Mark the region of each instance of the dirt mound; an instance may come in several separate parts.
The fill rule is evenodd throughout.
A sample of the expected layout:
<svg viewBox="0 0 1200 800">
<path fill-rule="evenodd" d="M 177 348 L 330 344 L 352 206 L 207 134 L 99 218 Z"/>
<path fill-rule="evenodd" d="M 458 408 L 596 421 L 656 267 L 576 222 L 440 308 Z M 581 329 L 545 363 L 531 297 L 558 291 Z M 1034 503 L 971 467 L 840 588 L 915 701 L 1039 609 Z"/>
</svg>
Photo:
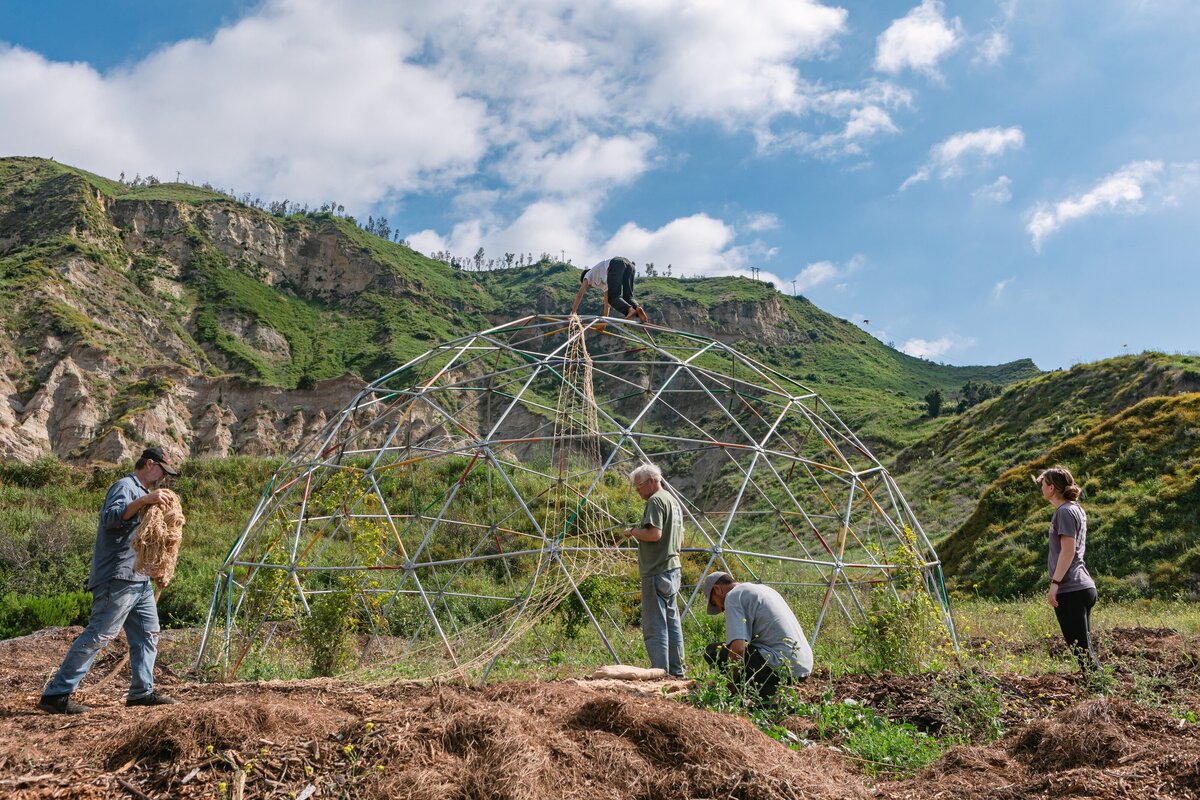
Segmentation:
<svg viewBox="0 0 1200 800">
<path fill-rule="evenodd" d="M 522 799 L 565 797 L 628 798 L 734 797 L 750 800 L 867 797 L 861 781 L 848 773 L 834 755 L 822 750 L 793 752 L 762 735 L 746 721 L 701 711 L 679 703 L 558 684 L 521 684 L 478 690 L 442 688 L 416 702 L 391 708 L 387 715 L 367 725 L 355 724 L 342 732 L 344 744 L 375 772 L 359 786 L 362 797 L 434 798 L 453 797 Z"/>
<path fill-rule="evenodd" d="M 1200 745 L 1193 727 L 1162 712 L 1117 699 L 1098 698 L 1073 705 L 1051 719 L 1034 721 L 991 746 L 953 748 L 914 778 L 876 786 L 876 796 L 890 800 L 936 798 L 940 800 L 1016 800 L 1031 797 L 1069 797 L 1113 799 L 1133 797 L 1200 798 Z"/>
<path fill-rule="evenodd" d="M 1100 698 L 1074 706 L 1055 719 L 1034 722 L 1017 736 L 1009 746 L 1013 755 L 1019 757 L 1033 769 L 1044 772 L 1059 771 L 1085 766 L 1100 767 L 1113 765 L 1134 750 L 1134 746 L 1114 717 L 1113 707 L 1107 699 Z"/>
<path fill-rule="evenodd" d="M 308 740 L 321 733 L 308 705 L 289 700 L 232 698 L 154 709 L 147 718 L 137 719 L 121 726 L 107 738 L 105 763 L 112 769 L 132 760 L 170 761 L 180 757 L 191 757 L 218 750 L 239 749 L 265 740 L 288 739 Z"/>
</svg>

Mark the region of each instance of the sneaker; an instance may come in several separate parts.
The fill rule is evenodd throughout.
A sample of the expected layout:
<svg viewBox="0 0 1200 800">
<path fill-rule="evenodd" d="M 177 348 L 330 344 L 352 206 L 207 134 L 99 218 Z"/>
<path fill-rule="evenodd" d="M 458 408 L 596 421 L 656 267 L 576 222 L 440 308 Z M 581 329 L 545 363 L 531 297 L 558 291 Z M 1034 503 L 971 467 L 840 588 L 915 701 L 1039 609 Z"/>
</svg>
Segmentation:
<svg viewBox="0 0 1200 800">
<path fill-rule="evenodd" d="M 69 693 L 60 695 L 42 695 L 36 708 L 51 714 L 60 714 L 77 715 L 88 711 L 90 707 L 71 701 Z"/>
<path fill-rule="evenodd" d="M 140 697 L 127 699 L 126 704 L 127 707 L 143 706 L 154 706 L 176 704 L 176 700 L 166 695 L 155 692 Z"/>
</svg>

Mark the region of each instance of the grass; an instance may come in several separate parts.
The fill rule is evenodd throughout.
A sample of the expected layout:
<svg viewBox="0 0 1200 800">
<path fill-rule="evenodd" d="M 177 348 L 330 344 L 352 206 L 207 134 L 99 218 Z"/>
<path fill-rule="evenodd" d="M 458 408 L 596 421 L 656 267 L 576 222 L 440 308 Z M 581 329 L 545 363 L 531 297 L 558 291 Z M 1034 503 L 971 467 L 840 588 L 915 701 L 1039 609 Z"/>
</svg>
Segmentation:
<svg viewBox="0 0 1200 800">
<path fill-rule="evenodd" d="M 1200 523 L 1200 392 L 1147 398 L 1069 438 L 1029 462 L 1006 470 L 984 493 L 967 522 L 937 548 L 953 583 L 974 592 L 994 596 L 1013 596 L 1043 577 L 1049 507 L 1031 489 L 1031 478 L 1038 470 L 1060 462 L 1072 470 L 1083 487 L 1082 503 L 1089 516 L 1087 563 L 1108 596 L 1171 596 L 1177 593 L 1194 593 L 1200 583 L 1200 545 L 1191 534 Z"/>
</svg>

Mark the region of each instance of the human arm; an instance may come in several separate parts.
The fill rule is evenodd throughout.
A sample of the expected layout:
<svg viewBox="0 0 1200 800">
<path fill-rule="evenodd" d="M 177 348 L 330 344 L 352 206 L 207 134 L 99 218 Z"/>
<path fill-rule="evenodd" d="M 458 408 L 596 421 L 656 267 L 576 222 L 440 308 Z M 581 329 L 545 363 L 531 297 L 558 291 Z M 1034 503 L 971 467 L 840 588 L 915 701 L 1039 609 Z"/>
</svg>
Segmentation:
<svg viewBox="0 0 1200 800">
<path fill-rule="evenodd" d="M 643 542 L 651 543 L 659 541 L 662 536 L 662 529 L 649 524 L 631 528 L 624 531 L 625 536 L 631 537 Z"/>
<path fill-rule="evenodd" d="M 159 490 L 154 490 L 131 502 L 126 506 L 121 518 L 125 521 L 131 520 L 135 516 L 140 513 L 141 510 L 150 505 L 156 505 L 162 502 L 163 498 Z"/>
<path fill-rule="evenodd" d="M 746 640 L 738 638 L 732 641 L 727 644 L 727 648 L 730 653 L 732 658 L 740 659 L 744 657 L 746 646 Z"/>
<path fill-rule="evenodd" d="M 1057 596 L 1060 582 L 1065 576 L 1074 558 L 1076 541 L 1074 536 L 1060 535 L 1059 541 L 1061 547 L 1057 561 L 1051 577 L 1051 582 L 1048 588 L 1047 595 L 1048 603 L 1053 607 L 1058 607 Z"/>
<path fill-rule="evenodd" d="M 589 284 L 585 278 L 581 283 L 581 284 L 574 301 L 571 311 L 572 316 L 576 314 L 586 291 L 589 286 Z"/>
<path fill-rule="evenodd" d="M 101 527 L 105 530 L 114 531 L 124 528 L 128 522 L 138 515 L 146 506 L 160 502 L 158 491 L 142 494 L 145 490 L 132 480 L 121 480 L 112 486 L 107 493 L 100 514 Z"/>
<path fill-rule="evenodd" d="M 663 535 L 663 526 L 667 520 L 666 511 L 666 504 L 660 496 L 654 495 L 647 499 L 644 514 L 639 524 L 624 531 L 624 535 L 635 538 L 641 542 L 652 543 L 659 541 Z"/>
</svg>

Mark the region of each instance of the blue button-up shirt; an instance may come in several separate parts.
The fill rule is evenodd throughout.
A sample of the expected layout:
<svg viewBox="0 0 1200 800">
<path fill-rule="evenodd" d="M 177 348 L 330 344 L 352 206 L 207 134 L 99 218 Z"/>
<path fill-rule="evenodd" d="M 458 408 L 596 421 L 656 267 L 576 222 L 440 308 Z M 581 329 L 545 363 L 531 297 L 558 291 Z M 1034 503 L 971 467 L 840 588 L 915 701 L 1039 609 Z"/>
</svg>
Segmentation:
<svg viewBox="0 0 1200 800">
<path fill-rule="evenodd" d="M 90 591 L 112 579 L 135 581 L 149 581 L 149 576 L 136 571 L 134 567 L 136 559 L 132 544 L 140 518 L 140 513 L 129 520 L 122 519 L 129 504 L 148 493 L 147 488 L 133 475 L 129 475 L 115 482 L 108 491 L 99 516 L 99 522 L 88 585 Z"/>
</svg>

